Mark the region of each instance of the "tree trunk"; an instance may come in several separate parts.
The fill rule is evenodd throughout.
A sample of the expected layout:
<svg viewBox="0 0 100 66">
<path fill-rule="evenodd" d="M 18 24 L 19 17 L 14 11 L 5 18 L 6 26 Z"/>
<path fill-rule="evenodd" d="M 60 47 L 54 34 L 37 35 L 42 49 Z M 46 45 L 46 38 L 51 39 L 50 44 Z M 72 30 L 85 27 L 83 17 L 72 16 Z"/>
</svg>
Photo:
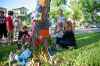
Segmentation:
<svg viewBox="0 0 100 66">
<path fill-rule="evenodd" d="M 50 35 L 49 34 L 49 19 L 48 21 L 49 16 L 48 12 L 50 11 L 50 1 L 52 0 L 40 0 L 38 1 L 40 6 L 42 6 L 42 8 L 41 15 L 42 13 L 41 17 L 40 30 L 40 34 L 42 34 L 42 36 Z M 45 32 L 44 33 L 44 31 L 45 31 Z M 47 34 L 44 34 L 45 33 Z"/>
</svg>

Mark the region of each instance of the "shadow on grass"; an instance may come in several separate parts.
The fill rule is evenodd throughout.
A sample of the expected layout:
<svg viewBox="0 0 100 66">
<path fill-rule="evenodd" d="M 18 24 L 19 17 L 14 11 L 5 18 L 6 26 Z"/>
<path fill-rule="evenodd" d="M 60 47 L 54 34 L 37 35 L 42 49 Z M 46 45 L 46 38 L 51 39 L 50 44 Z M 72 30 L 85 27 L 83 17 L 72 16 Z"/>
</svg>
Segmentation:
<svg viewBox="0 0 100 66">
<path fill-rule="evenodd" d="M 100 33 L 91 33 L 89 34 L 77 35 L 76 38 L 78 48 L 80 48 L 80 47 L 92 44 L 94 44 L 99 41 L 100 41 Z"/>
<path fill-rule="evenodd" d="M 82 34 L 76 35 L 76 39 L 78 48 L 82 47 L 87 45 L 96 44 L 96 42 L 100 41 L 100 33 L 89 33 L 87 34 Z M 16 46 L 14 45 L 10 45 L 5 47 L 0 47 L 0 61 L 4 61 L 7 60 L 9 55 L 10 51 L 15 50 Z M 62 49 L 61 51 L 58 52 L 66 51 L 66 49 Z M 54 54 L 55 54 L 55 53 L 54 52 Z"/>
<path fill-rule="evenodd" d="M 84 33 L 86 34 L 82 34 L 76 35 L 76 39 L 77 49 L 88 45 L 95 44 L 96 44 L 96 42 L 100 41 L 100 33 Z M 55 54 L 52 55 L 56 54 L 56 52 L 58 53 L 68 50 L 70 49 L 66 48 L 68 49 L 64 48 L 58 48 L 60 49 L 56 50 L 57 51 L 53 53 Z M 73 50 L 73 49 L 72 48 L 72 50 Z M 54 51 L 54 50 L 53 49 L 53 51 Z"/>
<path fill-rule="evenodd" d="M 14 51 L 16 46 L 14 45 L 10 45 L 8 46 L 0 47 L 0 62 L 3 61 L 7 60 L 8 56 L 9 58 L 9 53 L 12 51 Z"/>
</svg>

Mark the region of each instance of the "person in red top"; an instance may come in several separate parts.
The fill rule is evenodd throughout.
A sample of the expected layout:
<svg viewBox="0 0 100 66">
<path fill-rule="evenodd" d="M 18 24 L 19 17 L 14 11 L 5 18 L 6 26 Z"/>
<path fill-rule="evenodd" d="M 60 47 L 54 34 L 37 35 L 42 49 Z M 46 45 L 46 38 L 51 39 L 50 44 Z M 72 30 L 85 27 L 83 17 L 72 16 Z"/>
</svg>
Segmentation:
<svg viewBox="0 0 100 66">
<path fill-rule="evenodd" d="M 9 40 L 12 41 L 13 35 L 14 26 L 13 23 L 13 11 L 8 11 L 7 24 L 6 22 L 7 25 L 8 37 Z"/>
</svg>

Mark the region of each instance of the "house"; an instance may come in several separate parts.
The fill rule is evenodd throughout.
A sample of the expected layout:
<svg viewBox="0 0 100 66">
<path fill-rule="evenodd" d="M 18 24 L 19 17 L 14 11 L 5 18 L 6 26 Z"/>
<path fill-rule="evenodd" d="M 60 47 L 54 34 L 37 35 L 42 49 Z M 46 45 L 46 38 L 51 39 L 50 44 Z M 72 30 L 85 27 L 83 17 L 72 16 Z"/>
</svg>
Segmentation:
<svg viewBox="0 0 100 66">
<path fill-rule="evenodd" d="M 7 9 L 3 7 L 0 7 L 0 11 L 5 11 L 3 12 L 7 13 Z"/>
<path fill-rule="evenodd" d="M 13 13 L 14 11 L 14 16 L 26 16 L 27 14 L 28 9 L 24 7 L 19 7 L 21 8 L 12 9 Z"/>
</svg>

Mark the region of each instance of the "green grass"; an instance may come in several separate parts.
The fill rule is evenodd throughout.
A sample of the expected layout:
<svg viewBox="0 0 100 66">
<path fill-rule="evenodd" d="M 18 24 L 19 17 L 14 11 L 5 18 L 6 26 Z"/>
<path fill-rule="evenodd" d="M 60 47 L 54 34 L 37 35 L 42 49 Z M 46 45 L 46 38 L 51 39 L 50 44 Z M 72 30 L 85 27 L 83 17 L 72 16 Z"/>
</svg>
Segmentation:
<svg viewBox="0 0 100 66">
<path fill-rule="evenodd" d="M 55 60 L 59 65 L 56 66 L 100 66 L 100 33 L 90 33 L 88 34 L 84 34 L 76 35 L 77 44 L 78 48 L 77 49 L 69 50 L 70 49 L 66 50 L 61 51 L 63 52 L 57 52 L 55 55 L 57 56 L 54 58 L 54 62 Z M 0 47 L 0 61 L 2 61 L 7 60 L 8 56 L 8 55 L 10 51 L 15 49 L 15 46 L 8 46 L 4 47 Z M 46 65 L 45 64 L 42 66 L 49 66 L 50 66 L 50 64 L 48 65 L 48 63 L 46 63 Z M 54 65 L 51 65 L 51 66 L 52 66 Z"/>
<path fill-rule="evenodd" d="M 16 50 L 15 49 L 16 46 L 14 45 L 8 45 L 8 47 L 5 43 L 5 46 L 0 47 L 0 61 L 2 61 L 6 60 L 9 55 L 10 51 Z"/>
<path fill-rule="evenodd" d="M 65 50 L 59 53 L 59 52 L 55 55 L 58 57 L 54 58 L 57 60 L 55 61 L 60 61 L 60 65 L 57 66 L 100 66 L 100 33 L 89 33 L 91 34 L 87 34 L 77 35 L 76 37 L 78 49 L 69 50 Z"/>
</svg>

